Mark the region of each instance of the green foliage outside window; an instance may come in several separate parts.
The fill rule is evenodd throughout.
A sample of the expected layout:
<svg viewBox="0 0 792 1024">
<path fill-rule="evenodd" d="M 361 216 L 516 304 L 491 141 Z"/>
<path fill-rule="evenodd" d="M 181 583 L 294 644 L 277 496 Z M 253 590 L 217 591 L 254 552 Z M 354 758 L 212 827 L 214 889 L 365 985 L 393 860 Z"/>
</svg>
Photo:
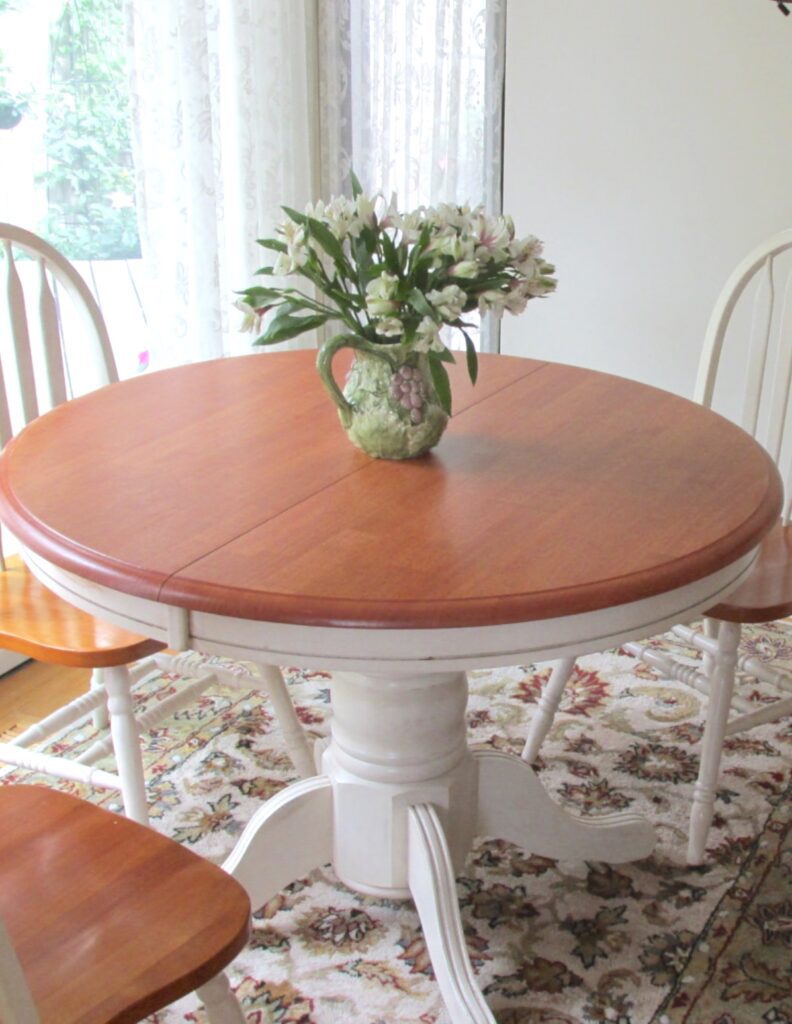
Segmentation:
<svg viewBox="0 0 792 1024">
<path fill-rule="evenodd" d="M 45 234 L 70 259 L 132 259 L 140 255 L 134 195 L 128 88 L 124 56 L 124 29 L 121 0 L 66 0 L 60 15 L 52 26 L 50 40 L 50 85 L 45 104 L 46 127 L 45 140 L 47 169 L 38 179 L 47 188 L 48 218 Z"/>
</svg>

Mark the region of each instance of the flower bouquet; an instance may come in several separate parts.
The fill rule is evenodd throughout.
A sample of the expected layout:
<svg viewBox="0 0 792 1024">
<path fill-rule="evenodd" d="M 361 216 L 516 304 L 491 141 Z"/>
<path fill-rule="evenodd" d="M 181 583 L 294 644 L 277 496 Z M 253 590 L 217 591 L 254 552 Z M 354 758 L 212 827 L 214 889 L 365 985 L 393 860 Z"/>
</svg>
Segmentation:
<svg viewBox="0 0 792 1024">
<path fill-rule="evenodd" d="M 465 316 L 473 311 L 520 314 L 530 299 L 546 295 L 555 289 L 554 267 L 542 258 L 542 243 L 532 236 L 517 239 L 511 217 L 485 215 L 483 208 L 445 204 L 402 213 L 379 197 L 366 196 L 353 174 L 353 196 L 309 205 L 303 214 L 284 206 L 286 218 L 277 229 L 278 237 L 258 240 L 260 245 L 277 253 L 273 264 L 257 272 L 265 276 L 295 276 L 304 279 L 306 289 L 263 284 L 245 289 L 237 305 L 245 314 L 244 328 L 257 334 L 254 345 L 276 344 L 336 321 L 342 331 L 320 345 L 318 369 L 352 441 L 371 455 L 388 458 L 412 457 L 437 444 L 451 411 L 451 384 L 444 364 L 455 360 L 440 331 L 445 327 L 458 330 L 464 338 L 468 373 L 474 384 L 478 373 L 477 354 Z M 332 374 L 331 360 L 341 346 L 355 349 L 356 357 L 342 393 Z"/>
</svg>

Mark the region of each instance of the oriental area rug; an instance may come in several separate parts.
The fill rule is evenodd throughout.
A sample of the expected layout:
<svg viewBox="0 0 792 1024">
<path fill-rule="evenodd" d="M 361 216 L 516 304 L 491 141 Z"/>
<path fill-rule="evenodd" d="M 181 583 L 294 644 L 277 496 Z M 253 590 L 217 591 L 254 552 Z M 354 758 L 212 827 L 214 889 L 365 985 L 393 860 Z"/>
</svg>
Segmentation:
<svg viewBox="0 0 792 1024">
<path fill-rule="evenodd" d="M 581 658 L 536 766 L 543 784 L 563 806 L 591 817 L 628 808 L 651 819 L 659 840 L 651 858 L 627 865 L 556 863 L 491 838 L 478 841 L 457 884 L 462 918 L 477 979 L 500 1024 L 792 1024 L 792 850 L 790 790 L 792 719 L 783 720 L 727 739 L 706 865 L 692 869 L 685 864 L 687 823 L 701 742 L 703 699 L 696 691 L 662 679 L 621 650 Z M 256 912 L 251 943 L 228 973 L 249 1024 L 450 1024 L 438 995 L 416 914 L 410 903 L 368 898 L 342 887 L 328 866 L 297 880 Z M 296 777 L 266 699 L 256 692 L 253 666 L 234 664 L 241 688 L 214 688 L 145 739 L 153 826 L 214 861 L 223 861 L 257 805 Z M 472 672 L 468 718 L 471 743 L 519 753 L 549 664 Z M 318 739 L 329 733 L 331 678 L 328 673 L 287 669 L 290 692 L 305 728 Z M 792 671 L 792 624 L 746 628 L 744 640 L 753 653 Z M 193 996 L 150 1018 L 154 1024 L 206 1021 Z M 162 673 L 145 682 L 142 699 L 153 704 L 174 692 L 182 680 Z M 75 752 L 91 739 L 88 727 L 62 735 L 52 749 Z M 63 782 L 57 785 L 109 806 L 116 797 Z M 758 706 L 771 695 L 747 683 L 741 693 Z M 684 653 L 674 636 L 654 640 L 656 646 Z M 1 780 L 48 781 L 15 769 Z"/>
</svg>

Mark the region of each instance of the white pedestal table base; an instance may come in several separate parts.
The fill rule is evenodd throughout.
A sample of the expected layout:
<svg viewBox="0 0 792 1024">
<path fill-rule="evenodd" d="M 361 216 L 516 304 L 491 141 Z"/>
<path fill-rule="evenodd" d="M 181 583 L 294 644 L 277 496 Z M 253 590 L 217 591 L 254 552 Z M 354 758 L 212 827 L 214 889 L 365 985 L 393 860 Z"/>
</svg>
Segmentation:
<svg viewBox="0 0 792 1024">
<path fill-rule="evenodd" d="M 256 908 L 292 881 L 331 861 L 339 878 L 352 889 L 388 898 L 413 897 L 441 994 L 454 1024 L 495 1024 L 476 982 L 466 949 L 454 885 L 476 836 L 500 837 L 544 857 L 622 863 L 648 856 L 656 841 L 650 823 L 628 812 L 586 820 L 570 814 L 551 799 L 528 764 L 514 756 L 486 750 L 469 751 L 466 739 L 467 680 L 465 674 L 448 672 L 404 677 L 334 675 L 332 739 L 322 756 L 322 775 L 293 784 L 269 800 L 251 819 L 224 867 L 245 886 Z"/>
</svg>

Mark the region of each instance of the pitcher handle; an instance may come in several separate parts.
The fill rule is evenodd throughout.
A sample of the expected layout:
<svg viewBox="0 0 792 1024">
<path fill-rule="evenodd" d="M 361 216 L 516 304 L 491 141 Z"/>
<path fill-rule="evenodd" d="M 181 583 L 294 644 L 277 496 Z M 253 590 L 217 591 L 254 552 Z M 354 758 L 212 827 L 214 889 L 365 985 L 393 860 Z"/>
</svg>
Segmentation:
<svg viewBox="0 0 792 1024">
<path fill-rule="evenodd" d="M 355 335 L 339 334 L 322 344 L 317 355 L 317 368 L 323 384 L 338 408 L 344 429 L 350 426 L 355 408 L 348 401 L 339 387 L 332 373 L 332 362 L 335 355 L 340 349 L 346 347 L 374 355 L 384 360 L 395 370 L 396 362 L 383 348 Z"/>
</svg>

